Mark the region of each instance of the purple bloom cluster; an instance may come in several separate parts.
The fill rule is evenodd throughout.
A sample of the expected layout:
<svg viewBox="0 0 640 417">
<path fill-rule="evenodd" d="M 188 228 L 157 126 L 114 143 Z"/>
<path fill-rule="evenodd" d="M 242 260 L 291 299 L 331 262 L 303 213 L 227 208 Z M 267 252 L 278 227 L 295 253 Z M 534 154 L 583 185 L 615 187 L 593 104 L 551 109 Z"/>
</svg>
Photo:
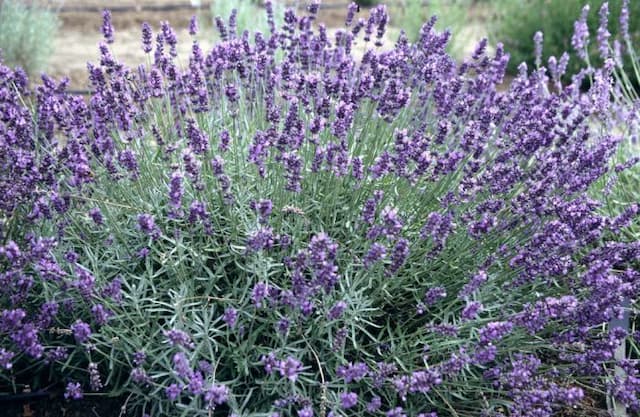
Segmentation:
<svg viewBox="0 0 640 417">
<path fill-rule="evenodd" d="M 64 391 L 64 396 L 67 400 L 68 399 L 78 400 L 83 398 L 83 392 L 81 386 L 79 382 L 69 382 L 66 386 L 65 393 Z"/>
<path fill-rule="evenodd" d="M 343 379 L 346 383 L 350 383 L 353 381 L 359 381 L 368 375 L 369 369 L 366 364 L 361 362 L 351 363 L 345 366 L 343 365 L 339 366 L 336 372 L 336 375 Z"/>
</svg>

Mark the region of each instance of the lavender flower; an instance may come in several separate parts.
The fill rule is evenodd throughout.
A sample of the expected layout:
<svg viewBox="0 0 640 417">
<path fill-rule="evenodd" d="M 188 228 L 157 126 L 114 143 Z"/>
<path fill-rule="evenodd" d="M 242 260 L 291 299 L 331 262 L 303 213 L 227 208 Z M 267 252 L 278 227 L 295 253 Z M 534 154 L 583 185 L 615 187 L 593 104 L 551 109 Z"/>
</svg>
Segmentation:
<svg viewBox="0 0 640 417">
<path fill-rule="evenodd" d="M 298 413 L 298 417 L 313 417 L 313 410 L 311 406 L 308 406 L 298 410 L 297 415 Z"/>
<path fill-rule="evenodd" d="M 364 269 L 368 269 L 374 264 L 386 256 L 387 250 L 385 246 L 378 242 L 374 242 L 365 256 L 363 260 Z"/>
<path fill-rule="evenodd" d="M 480 329 L 479 333 L 480 343 L 486 344 L 498 340 L 502 338 L 512 331 L 513 327 L 513 324 L 509 322 L 489 322 L 485 327 Z"/>
<path fill-rule="evenodd" d="M 174 210 L 176 210 L 180 208 L 184 190 L 182 182 L 183 181 L 183 177 L 181 173 L 176 171 L 172 174 L 170 182 L 170 192 L 169 190 L 170 203 Z"/>
<path fill-rule="evenodd" d="M 340 396 L 341 407 L 346 410 L 352 408 L 357 405 L 358 401 L 358 395 L 354 392 L 344 392 L 346 393 L 341 393 Z"/>
<path fill-rule="evenodd" d="M 110 11 L 105 9 L 102 13 L 103 23 L 101 29 L 103 35 L 106 42 L 110 44 L 114 42 L 114 31 L 113 26 L 111 20 L 111 15 Z"/>
<path fill-rule="evenodd" d="M 386 412 L 385 415 L 387 417 L 406 417 L 408 416 L 404 413 L 404 409 L 401 407 L 396 407 Z"/>
<path fill-rule="evenodd" d="M 473 276 L 469 282 L 465 284 L 458 294 L 458 298 L 464 299 L 472 295 L 476 291 L 480 288 L 480 286 L 486 282 L 488 278 L 487 273 L 483 270 L 481 270 Z"/>
<path fill-rule="evenodd" d="M 189 145 L 193 152 L 197 154 L 201 154 L 205 152 L 209 149 L 209 141 L 207 135 L 199 129 L 195 121 L 191 119 L 187 120 L 186 133 L 187 138 Z"/>
<path fill-rule="evenodd" d="M 467 321 L 475 319 L 480 311 L 482 310 L 482 304 L 474 301 L 475 302 L 470 302 L 465 306 L 460 315 L 462 320 Z"/>
<path fill-rule="evenodd" d="M 65 399 L 68 399 L 79 400 L 83 398 L 83 392 L 81 388 L 81 386 L 79 382 L 69 382 L 66 386 L 64 394 Z"/>
<path fill-rule="evenodd" d="M 347 16 L 345 22 L 345 26 L 349 27 L 350 26 L 351 26 L 356 13 L 359 9 L 359 7 L 355 2 L 351 2 L 348 7 Z"/>
<path fill-rule="evenodd" d="M 400 238 L 394 246 L 391 258 L 392 263 L 388 267 L 386 271 L 388 275 L 392 275 L 398 272 L 398 271 L 402 266 L 405 262 L 409 254 L 409 241 L 404 238 Z"/>
<path fill-rule="evenodd" d="M 195 15 L 190 18 L 189 27 L 189 33 L 191 36 L 195 36 L 198 32 L 199 27 L 198 29 L 197 15 L 196 17 Z"/>
<path fill-rule="evenodd" d="M 15 354 L 14 352 L 8 351 L 4 348 L 0 348 L 0 367 L 6 370 L 8 370 L 12 369 L 13 365 L 12 360 L 14 358 Z"/>
<path fill-rule="evenodd" d="M 153 216 L 149 214 L 138 214 L 138 226 L 141 231 L 150 236 L 155 240 L 155 239 L 159 238 L 160 234 L 161 234 L 160 230 L 156 224 Z"/>
<path fill-rule="evenodd" d="M 133 363 L 135 366 L 139 366 L 143 364 L 146 359 L 146 353 L 143 351 L 138 351 L 134 353 L 133 358 Z"/>
<path fill-rule="evenodd" d="M 297 378 L 298 374 L 302 369 L 302 365 L 300 361 L 290 356 L 286 360 L 280 361 L 279 365 L 279 369 L 281 376 L 285 377 L 291 381 L 295 382 Z"/>
<path fill-rule="evenodd" d="M 190 336 L 185 332 L 181 330 L 177 329 L 173 329 L 162 332 L 169 342 L 170 346 L 180 346 L 192 349 L 194 348 L 194 344 L 192 341 Z"/>
<path fill-rule="evenodd" d="M 91 362 L 88 366 L 88 370 L 90 377 L 90 386 L 92 391 L 100 391 L 103 387 L 97 363 Z"/>
<path fill-rule="evenodd" d="M 374 396 L 367 405 L 366 409 L 369 413 L 373 413 L 377 411 L 381 408 L 382 404 L 381 398 L 378 396 Z"/>
<path fill-rule="evenodd" d="M 608 2 L 604 2 L 601 7 L 599 11 L 599 21 L 600 23 L 597 32 L 597 37 L 598 47 L 601 57 L 605 60 L 609 55 L 609 42 L 610 34 L 607 27 L 608 25 L 608 17 L 609 15 Z"/>
<path fill-rule="evenodd" d="M 192 395 L 199 395 L 203 393 L 205 381 L 201 372 L 195 371 L 191 376 L 187 387 L 189 391 Z"/>
<path fill-rule="evenodd" d="M 424 296 L 424 300 L 427 306 L 430 306 L 435 304 L 440 300 L 446 297 L 447 293 L 445 288 L 441 286 L 437 286 L 429 289 Z"/>
<path fill-rule="evenodd" d="M 539 31 L 538 30 L 535 34 L 533 39 L 535 44 L 535 50 L 534 54 L 535 58 L 535 65 L 539 68 L 541 64 L 542 60 L 543 38 L 543 33 Z"/>
<path fill-rule="evenodd" d="M 227 130 L 223 130 L 220 134 L 219 138 L 220 138 L 218 149 L 221 153 L 223 153 L 229 150 L 229 146 L 231 139 L 229 132 Z"/>
<path fill-rule="evenodd" d="M 331 320 L 335 320 L 342 316 L 347 307 L 347 303 L 341 300 L 334 304 L 330 309 L 327 314 L 328 319 Z"/>
<path fill-rule="evenodd" d="M 228 308 L 224 310 L 223 321 L 226 323 L 229 328 L 233 328 L 237 322 L 238 314 L 237 310 L 233 308 Z"/>
<path fill-rule="evenodd" d="M 259 282 L 254 285 L 252 292 L 251 298 L 252 302 L 257 308 L 261 308 L 263 306 L 263 302 L 267 297 L 269 293 L 269 285 L 264 282 Z"/>
<path fill-rule="evenodd" d="M 181 385 L 175 383 L 171 383 L 165 390 L 165 394 L 170 401 L 174 401 L 177 400 L 181 393 L 183 388 Z"/>
<path fill-rule="evenodd" d="M 92 315 L 97 324 L 102 326 L 113 316 L 113 312 L 109 310 L 101 304 L 97 304 L 91 307 Z"/>
<path fill-rule="evenodd" d="M 620 32 L 622 36 L 625 41 L 630 42 L 629 23 L 629 0 L 623 0 L 621 9 L 619 17 L 619 22 Z"/>
<path fill-rule="evenodd" d="M 90 208 L 89 215 L 92 219 L 96 225 L 101 225 L 105 222 L 104 221 L 102 214 L 99 208 L 95 207 L 91 209 Z"/>
<path fill-rule="evenodd" d="M 214 408 L 216 405 L 220 405 L 225 403 L 228 399 L 230 393 L 228 388 L 226 385 L 214 384 L 205 391 L 204 398 L 207 402 L 210 408 Z"/>
<path fill-rule="evenodd" d="M 346 366 L 339 366 L 336 373 L 338 376 L 344 379 L 345 383 L 350 383 L 353 381 L 357 382 L 361 380 L 369 373 L 369 369 L 366 363 L 358 362 L 354 364 L 350 363 Z"/>
<path fill-rule="evenodd" d="M 577 53 L 580 58 L 584 60 L 586 59 L 586 49 L 588 42 L 589 35 L 589 31 L 587 23 L 587 17 L 590 9 L 589 5 L 585 5 L 582 10 L 582 12 L 579 20 L 574 23 L 574 33 L 572 37 L 571 42 L 572 46 Z"/>
<path fill-rule="evenodd" d="M 273 204 L 271 200 L 267 199 L 259 199 L 261 200 L 251 202 L 250 205 L 251 208 L 258 213 L 261 222 L 263 223 L 267 221 L 272 212 L 273 208 Z"/>
<path fill-rule="evenodd" d="M 191 369 L 188 358 L 186 356 L 184 352 L 179 352 L 173 355 L 172 361 L 173 363 L 173 368 L 177 376 L 188 381 L 194 373 Z"/>
<path fill-rule="evenodd" d="M 78 319 L 75 323 L 71 325 L 71 330 L 77 343 L 83 343 L 87 341 L 90 337 L 92 333 L 89 325 Z"/>
<path fill-rule="evenodd" d="M 261 363 L 265 366 L 265 370 L 268 374 L 272 374 L 273 373 L 275 369 L 279 367 L 279 363 L 275 357 L 275 353 L 271 352 L 266 356 L 262 355 L 261 359 Z"/>
<path fill-rule="evenodd" d="M 145 370 L 139 367 L 134 367 L 131 371 L 130 375 L 131 379 L 134 383 L 142 385 L 146 385 L 151 383 L 151 380 L 149 376 Z"/>
</svg>

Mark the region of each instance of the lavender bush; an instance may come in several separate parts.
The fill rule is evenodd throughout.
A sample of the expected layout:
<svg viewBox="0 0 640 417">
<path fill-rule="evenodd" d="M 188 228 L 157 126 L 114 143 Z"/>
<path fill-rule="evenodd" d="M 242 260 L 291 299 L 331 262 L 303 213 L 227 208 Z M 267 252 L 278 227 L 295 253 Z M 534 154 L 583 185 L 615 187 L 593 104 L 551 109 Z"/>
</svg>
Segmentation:
<svg viewBox="0 0 640 417">
<path fill-rule="evenodd" d="M 32 95 L 25 74 L 2 67 L 0 81 L 1 148 L 0 257 L 1 267 L 0 374 L 9 388 L 49 380 L 62 385 L 69 400 L 93 393 L 128 396 L 129 413 L 154 415 L 357 416 L 547 416 L 568 408 L 587 410 L 582 398 L 611 394 L 633 410 L 640 409 L 637 362 L 615 363 L 612 352 L 633 335 L 607 325 L 639 291 L 637 205 L 607 204 L 598 190 L 619 190 L 611 178 L 629 173 L 634 161 L 612 159 L 637 128 L 637 102 L 614 82 L 620 74 L 613 59 L 582 72 L 593 79 L 591 91 L 581 93 L 579 76 L 570 86 L 559 83 L 564 67 L 556 63 L 530 71 L 523 65 L 508 91 L 498 92 L 509 57 L 500 45 L 488 56 L 485 41 L 460 65 L 444 52 L 450 35 L 433 30 L 435 18 L 425 24 L 415 44 L 402 35 L 391 50 L 380 48 L 389 18 L 383 5 L 361 18 L 350 5 L 346 26 L 330 39 L 324 26 L 315 22 L 317 3 L 303 17 L 286 10 L 282 27 L 271 26 L 269 33 L 241 33 L 219 20 L 221 41 L 205 54 L 195 40 L 187 66 L 177 64 L 175 31 L 165 22 L 157 34 L 144 24 L 142 44 L 150 63 L 131 70 L 116 60 L 109 47 L 114 32 L 106 13 L 99 62 L 88 66 L 93 92 L 88 100 L 65 93 L 66 83 L 45 77 Z M 614 365 L 624 366 L 625 377 L 614 378 Z M 356 44 L 365 45 L 362 57 L 353 51 Z M 267 2 L 268 21 L 275 21 Z"/>
</svg>

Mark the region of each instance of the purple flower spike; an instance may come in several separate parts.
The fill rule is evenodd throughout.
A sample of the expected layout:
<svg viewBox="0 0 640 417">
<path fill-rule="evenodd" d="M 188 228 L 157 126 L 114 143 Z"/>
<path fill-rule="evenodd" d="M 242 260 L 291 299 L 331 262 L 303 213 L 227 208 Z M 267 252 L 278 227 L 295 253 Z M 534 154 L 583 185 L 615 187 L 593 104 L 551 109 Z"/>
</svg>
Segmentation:
<svg viewBox="0 0 640 417">
<path fill-rule="evenodd" d="M 279 365 L 279 369 L 281 376 L 288 378 L 291 381 L 295 382 L 298 376 L 298 373 L 302 370 L 302 366 L 301 362 L 294 358 L 290 356 L 285 360 L 281 361 Z"/>
<path fill-rule="evenodd" d="M 158 238 L 161 234 L 160 230 L 156 224 L 153 216 L 149 214 L 139 214 L 138 217 L 138 228 L 143 232 L 149 236 L 151 236 L 154 240 Z"/>
<path fill-rule="evenodd" d="M 224 310 L 223 321 L 226 323 L 229 328 L 233 328 L 237 322 L 238 317 L 238 313 L 236 309 L 232 308 L 228 308 Z"/>
<path fill-rule="evenodd" d="M 15 355 L 15 353 L 8 351 L 3 348 L 0 348 L 0 368 L 2 368 L 6 370 L 10 370 L 13 366 L 12 360 Z"/>
<path fill-rule="evenodd" d="M 114 42 L 114 29 L 112 24 L 111 15 L 110 11 L 105 9 L 102 14 L 103 19 L 103 23 L 101 29 L 103 35 L 106 42 L 110 44 Z"/>
<path fill-rule="evenodd" d="M 609 58 L 609 38 L 612 36 L 608 30 L 608 19 L 609 15 L 608 2 L 604 2 L 601 7 L 599 11 L 599 18 L 600 22 L 599 26 L 597 30 L 597 39 L 600 56 L 604 59 Z"/>
<path fill-rule="evenodd" d="M 534 39 L 534 49 L 535 63 L 536 67 L 540 67 L 542 61 L 543 41 L 543 34 L 541 31 L 537 31 L 534 36 L 533 41 Z"/>
<path fill-rule="evenodd" d="M 164 332 L 164 336 L 168 339 L 170 346 L 180 346 L 192 349 L 194 348 L 194 344 L 192 341 L 190 336 L 185 332 L 181 330 L 177 329 L 172 329 Z"/>
<path fill-rule="evenodd" d="M 143 22 L 142 25 L 142 47 L 143 51 L 147 54 L 151 52 L 153 48 L 152 44 L 153 40 L 153 35 L 151 27 L 147 22 Z"/>
<path fill-rule="evenodd" d="M 191 36 L 195 36 L 198 32 L 199 28 L 198 25 L 197 16 L 193 15 L 190 19 L 189 26 L 189 33 Z"/>
<path fill-rule="evenodd" d="M 91 209 L 90 208 L 89 215 L 96 225 L 102 225 L 104 221 L 102 214 L 99 208 L 95 207 Z"/>
<path fill-rule="evenodd" d="M 66 387 L 64 395 L 65 399 L 68 399 L 79 400 L 83 398 L 83 392 L 81 388 L 81 386 L 79 382 L 69 382 Z"/>
<path fill-rule="evenodd" d="M 313 417 L 314 414 L 311 406 L 307 406 L 297 411 L 298 417 Z"/>
<path fill-rule="evenodd" d="M 381 408 L 382 404 L 381 397 L 377 396 L 374 396 L 367 405 L 367 410 L 369 413 L 373 413 L 377 411 Z"/>
<path fill-rule="evenodd" d="M 479 329 L 480 342 L 483 344 L 488 344 L 491 342 L 498 340 L 502 338 L 511 332 L 513 328 L 513 324 L 510 322 L 490 322 L 483 328 Z"/>
<path fill-rule="evenodd" d="M 577 53 L 580 58 L 584 60 L 586 59 L 586 48 L 588 43 L 589 35 L 589 29 L 587 23 L 587 17 L 590 9 L 589 5 L 585 5 L 582 10 L 582 12 L 579 20 L 574 23 L 574 33 L 572 37 L 571 42 L 572 46 Z"/>
<path fill-rule="evenodd" d="M 348 392 L 340 394 L 340 398 L 341 406 L 343 409 L 347 409 L 352 408 L 357 405 L 358 401 L 358 395 L 354 392 Z"/>
<path fill-rule="evenodd" d="M 337 302 L 337 303 L 333 305 L 327 314 L 327 317 L 331 320 L 335 320 L 342 316 L 347 307 L 347 303 L 346 302 L 341 300 Z"/>
<path fill-rule="evenodd" d="M 90 337 L 92 333 L 89 325 L 78 319 L 71 327 L 72 332 L 77 343 L 83 343 L 87 341 Z"/>
<path fill-rule="evenodd" d="M 227 402 L 230 393 L 228 387 L 224 385 L 215 384 L 205 391 L 205 401 L 207 401 L 210 407 L 214 407 L 215 405 L 219 405 Z"/>
<path fill-rule="evenodd" d="M 165 393 L 167 397 L 170 401 L 174 401 L 177 400 L 180 395 L 182 391 L 182 386 L 179 385 L 175 383 L 174 383 L 170 385 L 165 389 Z"/>
</svg>

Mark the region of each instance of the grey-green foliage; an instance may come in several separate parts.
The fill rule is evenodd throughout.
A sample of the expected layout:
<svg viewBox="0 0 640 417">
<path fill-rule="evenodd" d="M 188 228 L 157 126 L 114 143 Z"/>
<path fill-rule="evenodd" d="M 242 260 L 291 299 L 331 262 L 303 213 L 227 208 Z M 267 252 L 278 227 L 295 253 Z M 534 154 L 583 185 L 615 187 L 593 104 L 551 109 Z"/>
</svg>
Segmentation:
<svg viewBox="0 0 640 417">
<path fill-rule="evenodd" d="M 11 67 L 19 66 L 29 73 L 34 74 L 45 69 L 48 61 L 53 51 L 53 40 L 59 26 L 59 21 L 56 14 L 51 10 L 34 2 L 30 5 L 18 0 L 0 0 L 0 48 L 5 63 Z"/>
</svg>

